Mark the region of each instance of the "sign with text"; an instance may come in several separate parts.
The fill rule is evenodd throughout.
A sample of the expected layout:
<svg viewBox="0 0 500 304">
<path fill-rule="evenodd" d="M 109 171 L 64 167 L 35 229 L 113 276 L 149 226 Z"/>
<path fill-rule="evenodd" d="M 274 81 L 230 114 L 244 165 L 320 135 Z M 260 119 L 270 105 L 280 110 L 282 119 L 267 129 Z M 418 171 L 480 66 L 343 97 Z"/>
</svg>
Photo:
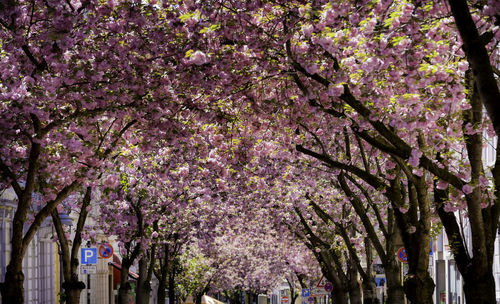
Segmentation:
<svg viewBox="0 0 500 304">
<path fill-rule="evenodd" d="M 327 291 L 326 291 L 324 287 L 320 288 L 319 288 L 316 287 L 311 289 L 311 296 L 314 297 L 320 297 L 325 295 L 329 295 L 331 293 Z"/>
<path fill-rule="evenodd" d="M 83 274 L 96 274 L 97 272 L 97 266 L 95 265 L 80 265 L 80 273 Z"/>
</svg>

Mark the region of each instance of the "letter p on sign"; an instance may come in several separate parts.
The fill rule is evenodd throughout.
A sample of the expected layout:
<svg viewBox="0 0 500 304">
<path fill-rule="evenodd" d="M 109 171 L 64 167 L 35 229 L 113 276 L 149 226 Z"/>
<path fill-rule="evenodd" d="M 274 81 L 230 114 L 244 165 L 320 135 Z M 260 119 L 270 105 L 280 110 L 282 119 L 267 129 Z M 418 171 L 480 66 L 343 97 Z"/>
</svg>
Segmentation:
<svg viewBox="0 0 500 304">
<path fill-rule="evenodd" d="M 96 264 L 97 262 L 97 248 L 81 248 L 81 264 Z"/>
</svg>

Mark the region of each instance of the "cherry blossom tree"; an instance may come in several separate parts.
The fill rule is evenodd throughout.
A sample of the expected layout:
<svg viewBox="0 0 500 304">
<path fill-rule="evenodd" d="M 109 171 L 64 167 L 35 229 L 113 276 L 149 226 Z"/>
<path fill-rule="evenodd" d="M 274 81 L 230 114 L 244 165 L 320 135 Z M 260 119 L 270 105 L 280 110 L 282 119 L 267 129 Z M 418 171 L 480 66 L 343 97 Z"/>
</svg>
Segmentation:
<svg viewBox="0 0 500 304">
<path fill-rule="evenodd" d="M 406 294 L 413 303 L 431 303 L 434 284 L 427 271 L 431 216 L 431 207 L 437 210 L 449 237 L 461 244 L 453 251 L 465 282 L 466 295 L 471 300 L 489 302 L 494 300 L 491 262 L 498 218 L 498 204 L 489 185 L 487 171 L 481 160 L 482 132 L 492 134 L 497 125 L 481 115 L 481 101 L 492 113 L 491 98 L 478 88 L 485 85 L 494 93 L 499 90 L 490 68 L 479 71 L 479 63 L 470 75 L 461 47 L 465 43 L 469 63 L 478 54 L 455 34 L 462 25 L 455 10 L 455 20 L 450 17 L 450 7 L 432 2 L 394 2 L 332 3 L 319 1 L 306 5 L 293 2 L 253 3 L 214 1 L 204 5 L 193 4 L 188 9 L 201 12 L 191 26 L 195 28 L 210 28 L 211 36 L 218 35 L 220 44 L 217 49 L 208 44 L 203 52 L 217 54 L 227 62 L 230 57 L 250 68 L 236 70 L 255 79 L 251 92 L 246 96 L 252 107 L 274 111 L 273 118 L 294 129 L 306 137 L 296 140 L 298 150 L 338 170 L 336 176 L 346 172 L 362 179 L 375 189 L 380 189 L 391 203 L 408 252 L 410 271 L 405 283 Z M 346 130 L 350 137 L 358 136 L 363 143 L 375 147 L 387 160 L 367 171 L 336 157 L 335 147 L 340 147 L 346 156 L 345 143 L 333 146 L 330 134 L 342 134 Z M 496 46 L 498 31 L 494 24 L 498 4 L 493 1 L 475 12 L 476 27 L 487 41 L 477 48 L 484 50 L 481 62 L 490 67 L 498 59 Z M 453 210 L 467 209 L 473 237 L 473 257 L 468 256 Z M 491 184 L 498 183 L 493 170 Z M 478 290 L 488 289 L 487 293 L 477 294 Z M 434 193 L 434 202 L 428 193 Z M 204 38 L 201 30 L 198 37 Z"/>
<path fill-rule="evenodd" d="M 57 234 L 57 241 L 60 247 L 60 251 L 62 262 L 63 283 L 62 286 L 64 289 L 64 298 L 68 304 L 76 304 L 80 302 L 80 293 L 85 287 L 85 283 L 79 280 L 78 271 L 79 260 L 78 257 L 80 247 L 82 243 L 85 224 L 87 217 L 91 208 L 92 194 L 92 187 L 88 186 L 86 189 L 78 205 L 74 201 L 79 198 L 67 199 L 67 204 L 63 203 L 63 208 L 57 208 L 52 211 L 51 215 L 54 227 Z M 59 210 L 64 210 L 66 214 L 70 214 L 72 209 L 79 209 L 77 224 L 74 231 L 74 237 L 70 245 L 68 234 L 64 227 L 59 214 Z M 76 204 L 77 208 L 71 208 Z"/>
<path fill-rule="evenodd" d="M 14 217 L 11 258 L 1 290 L 3 300 L 12 303 L 23 303 L 23 278 L 21 263 L 27 246 L 43 220 L 67 197 L 81 186 L 88 187 L 97 182 L 100 172 L 110 166 L 123 137 L 133 128 L 145 130 L 142 136 L 156 138 L 159 134 L 173 140 L 183 136 L 183 125 L 176 122 L 181 112 L 186 116 L 194 115 L 212 120 L 220 110 L 210 111 L 201 110 L 208 104 L 188 94 L 199 95 L 198 87 L 188 87 L 200 76 L 189 72 L 183 80 L 179 75 L 197 62 L 185 61 L 184 50 L 188 40 L 181 39 L 185 34 L 182 27 L 167 23 L 176 18 L 175 6 L 159 6 L 153 3 L 78 1 L 7 1 L 1 3 L 0 22 L 1 59 L 0 68 L 2 72 L 0 121 L 1 127 L 0 151 L 1 187 L 12 187 L 18 196 L 18 202 Z M 41 194 L 41 211 L 27 218 L 34 193 Z M 27 233 L 22 233 L 25 223 L 29 226 Z"/>
</svg>

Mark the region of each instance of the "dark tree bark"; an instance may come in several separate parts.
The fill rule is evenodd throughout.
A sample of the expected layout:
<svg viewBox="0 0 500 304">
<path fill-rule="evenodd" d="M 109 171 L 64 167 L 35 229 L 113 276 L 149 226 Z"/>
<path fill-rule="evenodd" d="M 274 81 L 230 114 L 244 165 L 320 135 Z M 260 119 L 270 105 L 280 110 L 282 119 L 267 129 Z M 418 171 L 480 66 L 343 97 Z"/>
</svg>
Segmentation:
<svg viewBox="0 0 500 304">
<path fill-rule="evenodd" d="M 377 205 L 371 201 L 370 195 L 366 189 L 356 182 L 356 180 L 347 174 L 341 174 L 338 179 L 340 188 L 342 188 L 344 192 L 351 200 L 352 205 L 357 214 L 360 218 L 367 232 L 367 235 L 381 260 L 383 266 L 386 271 L 387 288 L 388 298 L 392 301 L 389 303 L 400 304 L 405 304 L 405 298 L 401 278 L 399 265 L 395 257 L 395 249 L 394 244 L 396 239 L 399 238 L 399 234 L 392 211 L 388 209 L 387 224 L 385 224 L 381 216 Z M 376 215 L 377 220 L 380 231 L 384 237 L 385 247 L 383 246 L 382 241 L 379 237 L 380 233 L 377 233 L 370 219 L 367 215 L 366 210 L 360 198 L 353 193 L 343 177 L 347 178 L 361 190 L 365 198 Z M 369 277 L 366 282 L 370 282 Z"/>
<path fill-rule="evenodd" d="M 356 265 L 356 262 L 352 256 L 349 256 L 345 258 L 351 262 L 347 264 L 347 276 L 348 282 L 349 296 L 350 304 L 362 304 L 362 298 L 361 287 L 360 283 L 358 279 L 358 273 Z"/>
<path fill-rule="evenodd" d="M 228 299 L 230 304 L 242 304 L 240 299 L 240 295 L 241 291 L 237 289 L 236 290 L 226 291 L 224 292 L 226 298 Z"/>
<path fill-rule="evenodd" d="M 139 261 L 139 277 L 137 282 L 136 297 L 136 304 L 148 304 L 151 290 L 151 282 L 155 260 L 156 249 L 156 245 L 152 245 L 151 249 L 148 253 L 143 255 Z"/>
<path fill-rule="evenodd" d="M 307 247 L 312 251 L 320 265 L 321 270 L 324 276 L 332 283 L 333 287 L 331 294 L 334 303 L 347 304 L 349 291 L 347 274 L 344 274 L 341 254 L 337 253 L 338 248 L 334 248 L 328 243 L 319 238 L 311 229 L 299 209 L 295 208 L 295 212 L 299 217 L 304 230 L 304 235 L 297 233 L 297 236 L 302 239 Z"/>
<path fill-rule="evenodd" d="M 433 304 L 433 295 L 435 284 L 428 271 L 430 246 L 430 201 L 427 190 L 425 176 L 421 177 L 415 176 L 406 168 L 404 164 L 399 163 L 408 178 L 407 192 L 406 193 L 400 183 L 399 176 L 392 182 L 391 193 L 389 195 L 394 206 L 394 211 L 397 223 L 401 233 L 407 257 L 408 267 L 408 273 L 404 279 L 403 287 L 409 302 L 413 304 Z M 407 194 L 409 209 L 405 215 L 399 210 L 399 206 L 403 206 L 404 198 Z"/>
<path fill-rule="evenodd" d="M 123 257 L 121 264 L 120 281 L 120 287 L 118 291 L 118 304 L 128 304 L 129 300 L 132 296 L 131 289 L 132 291 L 132 286 L 129 280 L 129 272 L 130 268 L 134 262 L 138 255 L 140 251 L 140 244 L 136 244 L 132 250 L 132 245 L 129 241 L 125 246 L 128 254 L 127 256 Z"/>
<path fill-rule="evenodd" d="M 210 289 L 210 282 L 208 282 L 201 291 L 200 291 L 195 294 L 195 304 L 201 304 L 203 295 L 205 295 Z"/>
<path fill-rule="evenodd" d="M 159 279 L 159 287 L 157 293 L 157 303 L 160 304 L 164 304 L 167 296 L 165 290 L 166 288 L 167 282 L 166 278 L 162 279 Z"/>
<path fill-rule="evenodd" d="M 0 290 L 2 297 L 2 303 L 9 304 L 20 304 L 24 303 L 24 275 L 22 271 L 22 264 L 25 253 L 30 243 L 44 220 L 57 206 L 61 202 L 78 187 L 78 183 L 74 182 L 62 189 L 57 195 L 55 199 L 47 203 L 36 215 L 34 220 L 28 229 L 26 233 L 23 233 L 23 229 L 31 203 L 31 197 L 33 192 L 34 176 L 32 178 L 28 172 L 28 176 L 24 190 L 16 183 L 14 188 L 18 197 L 18 207 L 15 212 L 12 224 L 11 253 L 11 258 L 6 268 L 5 281 L 0 284 Z M 29 171 L 34 175 L 37 168 L 33 168 Z M 0 167 L 4 166 L 0 161 Z"/>
<path fill-rule="evenodd" d="M 167 287 L 168 279 L 167 274 L 168 276 L 168 269 L 169 265 L 168 261 L 169 257 L 169 246 L 165 244 L 163 246 L 163 257 L 158 260 L 159 267 L 153 270 L 155 275 L 159 281 L 159 285 L 157 293 L 157 304 L 164 304 L 166 299 L 167 294 L 166 294 L 165 290 Z M 169 302 L 172 303 L 174 302 Z"/>
<path fill-rule="evenodd" d="M 170 304 L 174 304 L 177 303 L 176 295 L 175 290 L 176 283 L 175 279 L 176 275 L 175 271 L 170 271 L 168 275 L 168 295 L 170 303 Z M 172 264 L 173 269 L 175 269 L 175 265 L 173 265 Z M 175 264 L 175 260 L 174 263 Z"/>
<path fill-rule="evenodd" d="M 495 197 L 493 203 L 487 206 L 482 206 L 483 202 L 481 190 L 477 187 L 473 189 L 472 193 L 466 195 L 467 215 L 471 233 L 471 242 L 472 248 L 467 249 L 467 244 L 463 237 L 463 233 L 459 218 L 452 212 L 447 212 L 444 205 L 449 195 L 449 189 L 441 190 L 434 183 L 434 193 L 436 209 L 447 234 L 451 250 L 458 269 L 464 280 L 464 292 L 467 303 L 473 302 L 482 304 L 491 303 L 496 303 L 496 296 L 493 271 L 494 245 L 497 232 L 500 210 L 499 190 L 500 186 L 500 148 L 497 141 L 495 165 L 491 171 L 495 188 Z M 468 81 L 469 97 L 471 109 L 463 111 L 464 127 L 466 124 L 477 125 L 483 121 L 482 108 L 477 75 L 474 70 L 465 74 Z M 482 154 L 483 139 L 481 134 L 464 134 L 471 170 L 471 184 L 478 184 L 480 178 L 484 173 Z M 440 154 L 436 158 L 441 161 Z M 472 251 L 472 257 L 469 253 L 469 249 Z"/>
<path fill-rule="evenodd" d="M 404 295 L 405 295 L 401 281 L 401 272 L 400 268 L 398 264 L 394 259 L 389 262 L 391 264 L 389 268 L 384 266 L 386 280 L 387 290 L 387 303 L 400 303 L 404 304 Z"/>
<path fill-rule="evenodd" d="M 40 184 L 41 180 L 37 180 L 38 178 L 39 161 L 42 151 L 40 143 L 48 133 L 58 126 L 65 122 L 64 120 L 56 120 L 44 125 L 36 115 L 31 112 L 30 117 L 33 130 L 33 137 L 30 136 L 30 142 L 29 155 L 27 161 L 26 176 L 24 180 L 24 188 L 19 184 L 17 173 L 12 171 L 10 167 L 0 158 L 0 172 L 10 183 L 18 198 L 18 202 L 12 223 L 11 254 L 10 264 L 6 266 L 5 282 L 0 283 L 0 292 L 2 296 L 2 303 L 9 304 L 20 304 L 24 303 L 24 275 L 22 271 L 22 263 L 27 247 L 34 237 L 44 220 L 55 210 L 57 206 L 80 186 L 80 182 L 75 180 L 61 189 L 53 200 L 47 202 L 37 214 L 25 233 L 24 227 L 27 222 L 27 217 L 31 207 L 32 199 L 33 194 L 37 191 L 35 183 Z M 118 134 L 114 141 L 115 144 L 126 130 L 136 122 L 131 120 Z M 99 151 L 102 157 L 106 157 L 113 151 L 109 149 L 105 152 Z M 23 49 L 28 55 L 32 53 L 26 45 Z M 79 117 L 76 112 L 72 119 Z"/>
<path fill-rule="evenodd" d="M 366 267 L 365 276 L 362 281 L 363 299 L 363 304 L 378 304 L 378 301 L 376 291 L 376 284 L 375 279 L 373 275 L 373 270 L 372 266 L 373 260 L 373 252 L 371 243 L 369 238 L 365 238 L 365 249 Z"/>
<path fill-rule="evenodd" d="M 474 82 L 476 83 L 479 96 L 482 103 L 486 109 L 494 127 L 497 136 L 500 136 L 500 92 L 497 81 L 495 78 L 491 64 L 489 55 L 485 47 L 488 41 L 484 41 L 483 37 L 479 35 L 476 25 L 472 17 L 466 0 L 448 0 L 455 22 L 463 42 L 463 47 L 472 71 Z M 498 12 L 495 19 L 500 20 Z"/>
<path fill-rule="evenodd" d="M 123 258 L 122 260 L 120 276 L 120 286 L 118 292 L 118 304 L 128 304 L 130 299 L 132 295 L 131 293 L 132 287 L 129 281 L 129 273 L 130 267 L 134 261 L 127 258 Z"/>
<path fill-rule="evenodd" d="M 91 187 L 87 187 L 85 193 L 75 231 L 75 235 L 73 241 L 71 249 L 69 248 L 68 241 L 64 232 L 62 223 L 59 217 L 57 210 L 53 210 L 52 215 L 53 223 L 57 234 L 60 251 L 62 258 L 63 277 L 64 281 L 62 285 L 66 303 L 71 304 L 79 304 L 81 292 L 85 287 L 85 283 L 79 280 L 77 269 L 79 262 L 78 255 L 82 240 L 81 235 L 88 213 L 87 207 L 90 205 L 92 191 Z"/>
</svg>

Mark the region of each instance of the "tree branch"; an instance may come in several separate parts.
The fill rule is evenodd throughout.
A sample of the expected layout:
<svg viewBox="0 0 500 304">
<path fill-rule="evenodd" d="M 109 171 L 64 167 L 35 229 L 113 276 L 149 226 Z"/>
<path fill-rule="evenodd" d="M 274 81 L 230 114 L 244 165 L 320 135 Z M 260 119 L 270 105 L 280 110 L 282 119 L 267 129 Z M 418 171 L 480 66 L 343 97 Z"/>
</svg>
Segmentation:
<svg viewBox="0 0 500 304">
<path fill-rule="evenodd" d="M 60 202 L 61 202 L 66 198 L 74 191 L 79 187 L 80 183 L 75 180 L 70 184 L 66 186 L 59 192 L 54 200 L 47 202 L 45 206 L 37 213 L 33 222 L 28 229 L 26 233 L 23 238 L 23 255 L 34 235 L 46 217 L 50 215 Z"/>
<path fill-rule="evenodd" d="M 476 84 L 480 98 L 488 113 L 491 120 L 497 136 L 500 136 L 500 108 L 498 104 L 500 99 L 500 91 L 496 82 L 488 53 L 476 27 L 475 23 L 472 17 L 466 0 L 448 0 L 454 19 L 463 42 L 463 47 L 469 63 L 473 72 L 473 77 Z"/>
</svg>

